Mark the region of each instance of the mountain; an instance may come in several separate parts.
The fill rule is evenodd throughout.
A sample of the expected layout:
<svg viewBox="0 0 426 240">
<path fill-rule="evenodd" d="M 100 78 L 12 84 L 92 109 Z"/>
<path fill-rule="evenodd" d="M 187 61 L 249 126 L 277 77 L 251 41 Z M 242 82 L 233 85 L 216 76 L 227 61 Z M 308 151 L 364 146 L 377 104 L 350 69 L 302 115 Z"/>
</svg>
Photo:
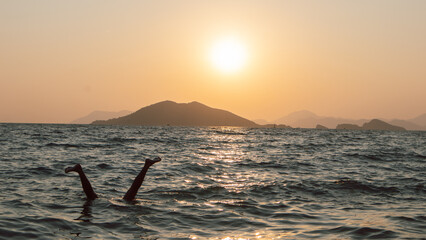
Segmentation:
<svg viewBox="0 0 426 240">
<path fill-rule="evenodd" d="M 72 121 L 71 124 L 89 124 L 96 120 L 105 120 L 113 118 L 121 117 L 127 115 L 131 113 L 132 112 L 124 110 L 122 111 L 117 112 L 99 111 L 95 111 L 85 116 Z"/>
<path fill-rule="evenodd" d="M 408 121 L 420 126 L 423 127 L 424 131 L 426 128 L 426 113 L 424 114 L 423 114 L 419 116 L 408 120 Z"/>
<path fill-rule="evenodd" d="M 307 128 L 314 128 L 318 125 L 329 128 L 344 129 L 361 129 L 363 124 L 367 123 L 369 121 L 366 119 L 347 119 L 343 118 L 329 117 L 319 116 L 314 113 L 309 111 L 304 110 L 302 111 L 295 112 L 274 121 L 279 124 L 284 124 L 288 125 L 292 127 Z M 395 126 L 401 127 L 408 130 L 426 130 L 426 113 L 415 118 L 406 120 L 401 120 L 397 119 L 391 120 L 384 120 L 388 123 Z"/>
<path fill-rule="evenodd" d="M 364 119 L 357 120 L 341 118 L 319 116 L 309 111 L 304 110 L 302 111 L 295 112 L 276 120 L 276 123 L 289 125 L 293 127 L 308 128 L 315 128 L 319 124 L 325 127 L 330 128 L 335 128 L 339 124 L 343 123 L 356 124 L 362 125 L 364 123 L 368 121 Z"/>
<path fill-rule="evenodd" d="M 337 125 L 336 129 L 341 129 L 360 130 L 381 130 L 398 131 L 402 131 L 407 130 L 402 127 L 392 125 L 381 120 L 377 119 L 373 119 L 373 120 L 363 124 L 361 128 L 360 126 L 353 124 L 341 124 Z"/>
<path fill-rule="evenodd" d="M 395 119 L 388 122 L 393 125 L 402 127 L 408 130 L 426 130 L 426 126 L 423 126 L 423 127 L 416 124 L 407 120 L 403 120 Z"/>
<path fill-rule="evenodd" d="M 385 130 L 398 131 L 402 131 L 407 130 L 402 127 L 392 125 L 381 120 L 375 119 L 374 119 L 367 123 L 365 123 L 363 124 L 362 129 L 367 130 Z"/>
<path fill-rule="evenodd" d="M 212 108 L 197 102 L 185 103 L 178 103 L 171 101 L 164 101 L 143 108 L 129 115 L 104 121 L 95 121 L 91 124 L 100 125 L 137 125 L 160 126 L 170 125 L 171 126 L 230 126 L 253 127 L 258 127 L 258 125 L 252 121 L 246 119 L 238 116 L 230 112 L 223 110 Z"/>
<path fill-rule="evenodd" d="M 316 114 L 306 110 L 304 110 L 300 111 L 294 112 L 275 121 L 278 123 L 282 123 L 289 124 L 299 122 L 302 120 L 307 119 L 317 119 L 320 117 L 316 115 Z"/>
</svg>

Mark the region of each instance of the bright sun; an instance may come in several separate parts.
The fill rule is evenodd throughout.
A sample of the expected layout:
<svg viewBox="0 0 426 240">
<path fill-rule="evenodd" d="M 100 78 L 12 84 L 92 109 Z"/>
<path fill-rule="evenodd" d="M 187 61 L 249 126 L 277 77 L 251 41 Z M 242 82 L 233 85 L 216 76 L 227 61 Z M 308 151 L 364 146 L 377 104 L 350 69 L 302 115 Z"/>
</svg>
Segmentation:
<svg viewBox="0 0 426 240">
<path fill-rule="evenodd" d="M 237 39 L 233 37 L 230 37 L 221 39 L 214 44 L 211 50 L 210 54 L 210 58 L 213 64 L 216 68 L 222 72 L 227 73 L 232 73 L 236 72 L 242 68 L 245 64 L 247 60 L 247 52 L 245 46 Z"/>
</svg>

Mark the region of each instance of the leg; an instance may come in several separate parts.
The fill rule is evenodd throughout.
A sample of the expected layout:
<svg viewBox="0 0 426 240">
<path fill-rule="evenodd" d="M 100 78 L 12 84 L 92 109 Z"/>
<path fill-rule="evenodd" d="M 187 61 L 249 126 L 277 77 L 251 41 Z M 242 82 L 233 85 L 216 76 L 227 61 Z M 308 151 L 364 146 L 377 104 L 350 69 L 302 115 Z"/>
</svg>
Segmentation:
<svg viewBox="0 0 426 240">
<path fill-rule="evenodd" d="M 84 191 L 86 195 L 88 200 L 92 200 L 97 198 L 97 196 L 92 187 L 83 170 L 80 164 L 77 164 L 73 167 L 69 167 L 65 169 L 65 173 L 67 173 L 73 171 L 77 172 L 79 174 L 82 186 Z"/>
<path fill-rule="evenodd" d="M 157 157 L 153 160 L 149 159 L 146 159 L 145 164 L 143 168 L 137 176 L 132 184 L 130 188 L 127 192 L 123 198 L 124 199 L 128 201 L 130 201 L 134 199 L 144 179 L 148 169 L 151 166 L 155 163 L 161 161 L 161 158 Z"/>
</svg>

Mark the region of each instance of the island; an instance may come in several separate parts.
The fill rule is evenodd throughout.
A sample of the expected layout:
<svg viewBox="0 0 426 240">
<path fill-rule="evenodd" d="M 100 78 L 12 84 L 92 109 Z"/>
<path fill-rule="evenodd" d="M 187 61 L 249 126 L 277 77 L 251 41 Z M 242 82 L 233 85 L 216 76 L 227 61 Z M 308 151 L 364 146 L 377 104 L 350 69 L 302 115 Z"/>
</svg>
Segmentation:
<svg viewBox="0 0 426 240">
<path fill-rule="evenodd" d="M 336 129 L 359 130 L 380 130 L 399 131 L 405 131 L 406 129 L 402 127 L 392 125 L 381 120 L 377 119 L 374 119 L 360 126 L 353 124 L 341 124 L 337 125 Z"/>
<path fill-rule="evenodd" d="M 405 128 L 393 125 L 390 124 L 385 122 L 378 119 L 374 119 L 369 122 L 363 124 L 362 129 L 369 130 L 383 130 L 398 131 L 402 131 L 406 130 Z"/>
<path fill-rule="evenodd" d="M 236 115 L 228 111 L 212 108 L 198 102 L 182 103 L 178 103 L 171 101 L 164 101 L 143 108 L 131 114 L 122 117 L 106 120 L 93 121 L 92 125 L 119 125 L 142 126 L 225 126 L 248 127 L 262 127 L 259 125 L 254 122 Z"/>
<path fill-rule="evenodd" d="M 316 129 L 322 129 L 323 130 L 328 129 L 328 128 L 320 124 L 317 124 L 316 127 Z"/>
</svg>

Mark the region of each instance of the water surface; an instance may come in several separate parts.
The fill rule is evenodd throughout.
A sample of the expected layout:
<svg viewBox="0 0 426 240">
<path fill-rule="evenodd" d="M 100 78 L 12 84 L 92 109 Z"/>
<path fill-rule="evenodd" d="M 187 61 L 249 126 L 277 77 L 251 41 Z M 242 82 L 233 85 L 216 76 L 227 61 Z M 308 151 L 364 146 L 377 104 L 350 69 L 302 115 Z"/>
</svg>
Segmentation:
<svg viewBox="0 0 426 240">
<path fill-rule="evenodd" d="M 423 239 L 426 235 L 426 174 L 426 132 L 356 131 L 281 129 L 159 127 L 130 127 L 74 125 L 16 124 L 0 124 L 0 239 L 243 239 L 378 239 Z M 163 160 L 148 171 L 147 177 L 134 202 L 126 202 L 121 199 L 144 164 L 144 159 L 160 156 Z M 77 173 L 64 173 L 65 168 L 80 162 L 100 199 L 86 202 Z"/>
</svg>

